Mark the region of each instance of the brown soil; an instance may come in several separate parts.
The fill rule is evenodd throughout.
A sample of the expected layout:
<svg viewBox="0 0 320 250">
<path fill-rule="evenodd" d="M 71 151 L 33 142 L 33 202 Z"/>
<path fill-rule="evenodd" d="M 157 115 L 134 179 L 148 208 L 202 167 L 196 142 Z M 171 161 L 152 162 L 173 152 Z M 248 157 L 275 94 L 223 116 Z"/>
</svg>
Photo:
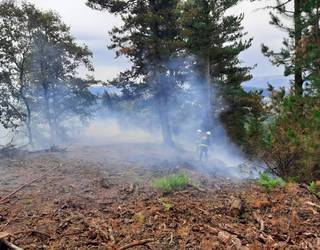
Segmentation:
<svg viewBox="0 0 320 250">
<path fill-rule="evenodd" d="M 252 181 L 235 182 L 196 171 L 192 165 L 180 162 L 164 161 L 156 146 L 109 145 L 102 147 L 75 146 L 64 153 L 37 153 L 11 159 L 1 159 L 0 168 L 0 200 L 25 183 L 35 180 L 32 184 L 26 186 L 0 203 L 0 232 L 10 233 L 6 240 L 24 249 L 205 249 L 320 249 L 320 201 L 306 189 L 294 184 L 268 191 L 258 186 Z M 194 185 L 189 186 L 186 190 L 165 194 L 153 189 L 150 184 L 152 179 L 184 168 Z M 230 205 L 234 199 L 240 199 L 243 207 L 238 216 L 230 212 Z"/>
</svg>

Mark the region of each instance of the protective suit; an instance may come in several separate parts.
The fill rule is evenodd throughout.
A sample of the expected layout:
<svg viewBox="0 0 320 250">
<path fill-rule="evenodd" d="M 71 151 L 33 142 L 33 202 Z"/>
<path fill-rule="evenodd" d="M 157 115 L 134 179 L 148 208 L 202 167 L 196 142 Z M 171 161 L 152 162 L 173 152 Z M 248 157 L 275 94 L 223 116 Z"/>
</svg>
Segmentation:
<svg viewBox="0 0 320 250">
<path fill-rule="evenodd" d="M 208 150 L 210 143 L 210 139 L 211 133 L 212 132 L 208 131 L 205 133 L 201 132 L 200 137 L 199 135 L 198 150 L 199 160 L 202 161 L 207 161 L 208 159 Z"/>
</svg>

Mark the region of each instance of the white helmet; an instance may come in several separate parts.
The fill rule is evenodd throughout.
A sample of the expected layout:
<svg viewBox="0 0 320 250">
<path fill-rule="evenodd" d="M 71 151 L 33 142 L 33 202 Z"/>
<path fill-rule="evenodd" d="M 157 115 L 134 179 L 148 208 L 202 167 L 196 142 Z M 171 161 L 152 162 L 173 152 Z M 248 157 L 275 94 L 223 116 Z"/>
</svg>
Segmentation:
<svg viewBox="0 0 320 250">
<path fill-rule="evenodd" d="M 197 133 L 201 133 L 203 132 L 199 129 L 198 131 L 197 129 Z"/>
<path fill-rule="evenodd" d="M 211 135 L 211 132 L 209 131 L 206 132 L 207 135 Z"/>
</svg>

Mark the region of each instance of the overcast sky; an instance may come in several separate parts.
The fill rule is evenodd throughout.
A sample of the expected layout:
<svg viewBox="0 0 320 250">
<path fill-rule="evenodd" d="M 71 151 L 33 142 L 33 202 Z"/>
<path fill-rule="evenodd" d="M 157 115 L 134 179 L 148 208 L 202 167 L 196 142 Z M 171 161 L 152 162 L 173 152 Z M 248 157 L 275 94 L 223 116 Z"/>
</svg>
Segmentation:
<svg viewBox="0 0 320 250">
<path fill-rule="evenodd" d="M 109 80 L 116 76 L 120 71 L 130 66 L 125 58 L 121 58 L 115 59 L 114 51 L 107 50 L 107 46 L 109 42 L 108 32 L 114 26 L 120 24 L 120 20 L 106 12 L 101 12 L 90 9 L 85 4 L 86 0 L 29 0 L 42 9 L 50 9 L 56 11 L 62 18 L 65 23 L 71 27 L 71 31 L 79 43 L 88 45 L 94 55 L 93 61 L 95 68 L 94 76 L 100 80 Z M 261 53 L 260 49 L 262 42 L 275 49 L 280 48 L 282 39 L 285 35 L 269 24 L 270 18 L 268 14 L 268 10 L 263 10 L 264 3 L 259 2 L 252 3 L 248 0 L 245 0 L 234 9 L 233 12 L 245 14 L 245 19 L 243 25 L 248 33 L 248 37 L 254 37 L 253 46 L 245 52 L 241 54 L 241 59 L 245 65 L 252 65 L 257 64 L 257 66 L 253 71 L 254 77 L 281 75 L 283 69 L 272 66 L 268 61 Z M 80 72 L 83 76 L 85 72 Z"/>
</svg>

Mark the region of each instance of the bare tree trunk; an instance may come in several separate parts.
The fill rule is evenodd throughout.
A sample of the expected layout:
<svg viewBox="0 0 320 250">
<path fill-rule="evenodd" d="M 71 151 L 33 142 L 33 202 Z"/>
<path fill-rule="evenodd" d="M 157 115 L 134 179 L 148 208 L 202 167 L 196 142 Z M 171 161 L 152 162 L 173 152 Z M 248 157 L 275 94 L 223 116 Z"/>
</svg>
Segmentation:
<svg viewBox="0 0 320 250">
<path fill-rule="evenodd" d="M 28 100 L 25 95 L 24 92 L 24 70 L 20 70 L 19 81 L 20 81 L 20 85 L 19 94 L 21 98 L 22 99 L 27 111 L 27 117 L 25 123 L 27 130 L 27 134 L 29 142 L 32 148 L 34 144 L 33 137 L 33 135 L 31 125 L 31 109 Z"/>
<path fill-rule="evenodd" d="M 50 139 L 51 143 L 55 143 L 55 139 L 54 124 L 53 126 L 50 110 L 50 103 L 49 96 L 48 87 L 44 82 L 43 86 L 44 94 L 44 98 L 45 104 L 44 102 L 45 114 L 49 125 L 50 135 Z"/>
<path fill-rule="evenodd" d="M 206 129 L 210 129 L 212 126 L 213 119 L 212 100 L 212 83 L 211 74 L 210 57 L 208 53 L 205 64 L 206 71 L 205 74 L 206 75 L 205 84 L 205 93 L 207 101 L 206 102 L 206 115 L 204 123 Z"/>
<path fill-rule="evenodd" d="M 302 36 L 302 0 L 294 0 L 294 19 L 295 39 L 295 43 L 296 49 L 298 49 L 298 45 L 301 40 Z M 295 94 L 301 96 L 303 95 L 303 82 L 302 69 L 300 63 L 300 59 L 298 58 L 296 59 L 294 76 L 295 84 Z M 298 54 L 296 51 L 296 56 L 298 56 Z"/>
<path fill-rule="evenodd" d="M 171 129 L 169 121 L 168 112 L 167 101 L 167 97 L 165 96 L 159 96 L 157 101 L 159 102 L 157 103 L 158 107 L 159 117 L 162 133 L 164 145 L 165 144 L 169 146 L 174 146 L 174 142 L 173 142 Z"/>
<path fill-rule="evenodd" d="M 31 111 L 30 106 L 27 100 L 23 95 L 22 98 L 22 99 L 26 107 L 27 111 L 27 118 L 25 122 L 27 130 L 28 137 L 29 143 L 33 148 L 33 135 L 31 125 Z"/>
</svg>

